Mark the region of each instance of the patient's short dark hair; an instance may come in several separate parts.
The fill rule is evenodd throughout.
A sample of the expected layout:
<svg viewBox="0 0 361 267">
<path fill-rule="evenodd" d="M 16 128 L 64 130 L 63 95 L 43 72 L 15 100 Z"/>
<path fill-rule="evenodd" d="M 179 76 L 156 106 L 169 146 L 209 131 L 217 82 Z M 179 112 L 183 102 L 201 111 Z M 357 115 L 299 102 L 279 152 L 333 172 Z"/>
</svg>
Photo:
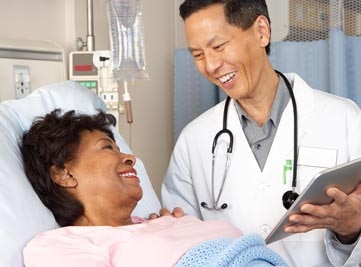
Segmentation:
<svg viewBox="0 0 361 267">
<path fill-rule="evenodd" d="M 40 117 L 35 120 L 28 131 L 23 134 L 20 146 L 25 172 L 33 188 L 45 206 L 51 210 L 57 222 L 61 226 L 71 226 L 79 217 L 83 215 L 84 209 L 83 205 L 63 188 L 54 182 L 50 175 L 50 170 L 53 165 L 59 168 L 64 168 L 67 162 L 74 160 L 81 141 L 81 133 L 86 130 L 92 131 L 99 130 L 107 134 L 110 138 L 114 140 L 113 134 L 110 128 L 114 121 L 114 117 L 101 111 L 94 115 L 78 114 L 73 110 L 63 114 L 59 108 L 42 117 Z"/>
</svg>

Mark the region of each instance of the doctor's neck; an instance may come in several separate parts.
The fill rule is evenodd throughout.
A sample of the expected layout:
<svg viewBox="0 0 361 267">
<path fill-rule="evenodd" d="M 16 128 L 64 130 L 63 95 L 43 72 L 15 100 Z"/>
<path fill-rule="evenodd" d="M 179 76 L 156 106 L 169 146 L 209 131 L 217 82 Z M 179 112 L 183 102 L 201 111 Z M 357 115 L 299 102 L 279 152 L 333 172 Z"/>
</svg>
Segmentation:
<svg viewBox="0 0 361 267">
<path fill-rule="evenodd" d="M 263 77 L 253 91 L 253 93 L 250 97 L 239 99 L 237 100 L 240 105 L 250 118 L 251 117 L 259 126 L 263 126 L 266 121 L 268 120 L 271 110 L 276 94 L 279 81 L 278 75 L 275 73 L 272 75 L 265 76 L 267 75 L 262 74 Z M 266 77 L 266 80 L 262 79 Z"/>
</svg>

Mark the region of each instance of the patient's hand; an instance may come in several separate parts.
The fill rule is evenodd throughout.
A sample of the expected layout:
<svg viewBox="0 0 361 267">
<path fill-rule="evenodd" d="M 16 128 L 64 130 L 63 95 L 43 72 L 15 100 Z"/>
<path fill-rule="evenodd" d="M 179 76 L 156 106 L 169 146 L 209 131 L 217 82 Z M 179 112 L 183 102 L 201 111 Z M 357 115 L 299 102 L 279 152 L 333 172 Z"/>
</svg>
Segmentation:
<svg viewBox="0 0 361 267">
<path fill-rule="evenodd" d="M 176 218 L 183 217 L 184 215 L 184 213 L 183 209 L 179 207 L 175 207 L 172 212 L 165 208 L 161 208 L 159 215 L 156 213 L 152 213 L 149 215 L 149 219 L 155 219 L 164 216 L 172 216 Z"/>
</svg>

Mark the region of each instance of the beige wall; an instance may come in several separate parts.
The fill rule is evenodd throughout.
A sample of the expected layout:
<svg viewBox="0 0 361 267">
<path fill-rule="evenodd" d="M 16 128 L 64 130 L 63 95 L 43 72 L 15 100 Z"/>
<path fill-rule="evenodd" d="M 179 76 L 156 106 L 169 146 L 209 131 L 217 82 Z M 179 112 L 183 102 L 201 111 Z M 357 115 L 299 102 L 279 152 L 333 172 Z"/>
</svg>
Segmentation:
<svg viewBox="0 0 361 267">
<path fill-rule="evenodd" d="M 134 122 L 130 128 L 123 120 L 120 126 L 120 131 L 132 147 L 134 153 L 140 157 L 143 161 L 157 193 L 160 193 L 160 184 L 167 167 L 173 144 L 172 136 L 173 130 L 172 118 L 173 92 L 173 62 L 174 40 L 173 2 L 168 0 L 143 0 L 143 13 L 146 56 L 146 69 L 150 76 L 150 80 L 136 83 L 135 87 L 130 89 L 132 100 Z M 75 41 L 76 37 L 86 38 L 87 31 L 86 10 L 86 0 L 0 0 L 0 38 L 16 38 L 50 40 L 58 43 L 64 48 L 67 54 L 75 49 Z M 106 0 L 93 0 L 94 16 L 95 50 L 109 49 L 109 42 L 106 9 Z"/>
</svg>

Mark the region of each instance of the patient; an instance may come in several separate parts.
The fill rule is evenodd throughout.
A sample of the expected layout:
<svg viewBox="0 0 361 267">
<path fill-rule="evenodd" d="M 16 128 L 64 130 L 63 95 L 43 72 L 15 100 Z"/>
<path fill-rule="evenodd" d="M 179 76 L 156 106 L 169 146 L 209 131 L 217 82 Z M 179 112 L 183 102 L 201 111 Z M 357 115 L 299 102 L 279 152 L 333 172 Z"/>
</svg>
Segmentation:
<svg viewBox="0 0 361 267">
<path fill-rule="evenodd" d="M 264 245 L 264 241 L 257 235 L 242 236 L 238 229 L 224 221 L 202 221 L 192 216 L 181 217 L 165 216 L 151 220 L 130 216 L 142 196 L 142 190 L 136 171 L 133 167 L 136 159 L 133 155 L 125 154 L 119 151 L 110 128 L 114 118 L 102 112 L 91 116 L 70 111 L 63 113 L 59 110 L 55 110 L 42 118 L 38 118 L 23 136 L 21 146 L 25 172 L 30 182 L 41 200 L 52 212 L 60 228 L 39 234 L 27 244 L 23 253 L 25 266 L 177 266 L 285 266 L 284 261 Z"/>
</svg>

